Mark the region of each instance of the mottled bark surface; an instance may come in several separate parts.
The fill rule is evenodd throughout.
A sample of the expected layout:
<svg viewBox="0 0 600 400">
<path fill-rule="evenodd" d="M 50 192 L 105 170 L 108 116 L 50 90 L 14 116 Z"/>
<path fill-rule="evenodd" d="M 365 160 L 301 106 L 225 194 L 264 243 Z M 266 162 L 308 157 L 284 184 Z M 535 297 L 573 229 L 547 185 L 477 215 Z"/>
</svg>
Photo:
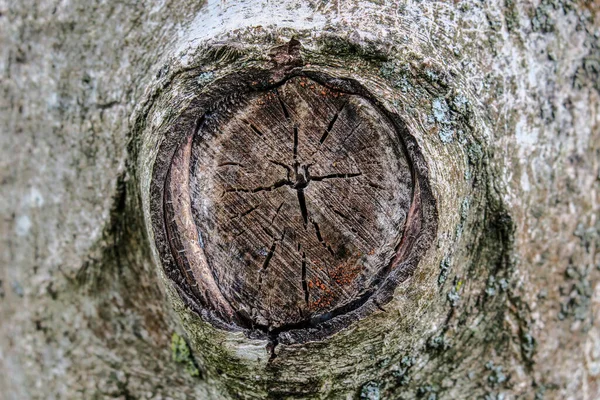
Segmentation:
<svg viewBox="0 0 600 400">
<path fill-rule="evenodd" d="M 600 174 L 600 6 L 592 1 L 387 2 L 383 1 L 197 2 L 182 0 L 141 3 L 38 0 L 0 2 L 0 163 L 2 251 L 0 257 L 0 398 L 13 399 L 42 398 L 459 398 L 596 399 L 600 392 L 600 254 L 599 186 Z M 250 68 L 275 68 L 288 62 L 272 51 L 294 37 L 302 43 L 301 55 L 310 70 L 360 82 L 386 110 L 402 118 L 412 139 L 408 151 L 418 151 L 436 202 L 438 227 L 434 242 L 410 277 L 396 287 L 390 302 L 321 340 L 293 344 L 293 335 L 273 349 L 267 340 L 213 326 L 208 315 L 192 308 L 162 268 L 151 216 L 153 167 L 166 161 L 156 157 L 184 110 L 209 95 L 215 81 Z M 297 231 L 311 224 L 311 199 L 304 218 L 295 188 L 284 202 L 296 216 Z M 265 183 L 256 176 L 256 187 L 272 184 L 271 178 L 288 179 L 284 167 L 267 166 L 264 159 Z M 296 254 L 295 296 L 303 303 L 302 254 Z M 314 231 L 305 238 L 319 257 L 330 257 Z M 353 171 L 309 170 L 314 177 Z M 297 157 L 304 157 L 313 145 L 299 142 Z M 324 144 L 337 141 L 333 127 Z M 293 156 L 293 139 L 282 144 Z M 202 225 L 212 214 L 195 216 Z M 323 232 L 328 222 L 316 221 Z M 334 215 L 323 219 L 340 224 Z"/>
</svg>

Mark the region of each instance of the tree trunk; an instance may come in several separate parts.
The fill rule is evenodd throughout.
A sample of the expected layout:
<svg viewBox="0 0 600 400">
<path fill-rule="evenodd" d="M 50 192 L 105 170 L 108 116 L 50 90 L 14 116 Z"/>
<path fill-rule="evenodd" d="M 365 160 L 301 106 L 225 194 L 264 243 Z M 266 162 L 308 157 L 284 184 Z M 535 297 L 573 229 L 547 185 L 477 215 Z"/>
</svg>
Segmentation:
<svg viewBox="0 0 600 400">
<path fill-rule="evenodd" d="M 168 0 L 152 2 L 12 0 L 0 5 L 1 241 L 0 312 L 0 398 L 249 399 L 277 398 L 446 399 L 598 399 L 600 395 L 600 5 L 591 0 L 511 0 L 444 2 L 354 0 L 273 2 Z"/>
</svg>

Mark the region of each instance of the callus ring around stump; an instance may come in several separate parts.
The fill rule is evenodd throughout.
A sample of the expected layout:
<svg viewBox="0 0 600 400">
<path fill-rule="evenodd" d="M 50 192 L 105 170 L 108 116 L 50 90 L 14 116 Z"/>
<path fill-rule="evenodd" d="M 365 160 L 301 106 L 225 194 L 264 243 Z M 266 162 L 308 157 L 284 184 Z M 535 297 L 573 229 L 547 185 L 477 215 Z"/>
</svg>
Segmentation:
<svg viewBox="0 0 600 400">
<path fill-rule="evenodd" d="M 156 200 L 161 202 L 160 220 L 154 218 L 158 244 L 169 276 L 175 281 L 182 297 L 206 319 L 225 329 L 243 329 L 255 337 L 286 336 L 288 341 L 295 342 L 324 337 L 380 308 L 390 300 L 395 286 L 411 275 L 435 230 L 435 204 L 429 192 L 425 168 L 416 144 L 400 120 L 382 108 L 357 81 L 334 79 L 319 73 L 296 72 L 275 83 L 270 79 L 253 79 L 251 84 L 239 84 L 239 78 L 220 82 L 221 87 L 229 87 L 187 111 L 173 131 L 176 144 L 164 147 L 167 162 L 155 169 L 155 180 L 163 180 Z"/>
</svg>

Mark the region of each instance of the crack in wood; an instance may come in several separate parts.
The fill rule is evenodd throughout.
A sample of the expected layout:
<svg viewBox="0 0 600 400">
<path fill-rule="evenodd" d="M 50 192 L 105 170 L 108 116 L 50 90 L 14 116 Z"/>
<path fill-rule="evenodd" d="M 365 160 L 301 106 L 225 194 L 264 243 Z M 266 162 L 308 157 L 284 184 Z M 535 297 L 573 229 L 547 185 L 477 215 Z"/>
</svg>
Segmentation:
<svg viewBox="0 0 600 400">
<path fill-rule="evenodd" d="M 282 179 L 269 186 L 260 186 L 256 188 L 248 189 L 250 188 L 237 187 L 233 187 L 225 189 L 225 193 L 237 192 L 248 193 L 256 193 L 264 191 L 271 191 L 289 184 L 290 186 L 291 182 L 286 179 Z"/>
<path fill-rule="evenodd" d="M 293 138 L 294 136 L 293 143 L 293 158 L 295 165 L 298 155 L 298 128 L 299 127 L 295 126 L 293 128 Z"/>
<path fill-rule="evenodd" d="M 354 134 L 357 130 L 359 128 L 362 126 L 363 121 L 361 121 L 353 128 L 352 128 L 348 135 L 343 139 L 341 144 L 344 145 L 349 138 L 354 135 Z"/>
<path fill-rule="evenodd" d="M 215 122 L 199 128 L 193 151 L 194 165 L 190 164 L 190 196 L 197 200 L 193 208 L 193 223 L 206 234 L 203 240 L 211 271 L 226 298 L 248 326 L 268 332 L 270 340 L 277 341 L 279 331 L 316 324 L 363 305 L 374 289 L 370 286 L 395 251 L 407 214 L 390 208 L 409 208 L 410 201 L 401 200 L 410 195 L 411 174 L 405 160 L 396 160 L 397 154 L 385 149 L 401 147 L 398 131 L 358 96 L 332 90 L 301 78 L 268 90 L 249 94 L 246 101 L 223 110 L 222 117 L 215 110 Z M 183 263 L 183 272 L 188 278 L 190 269 Z M 180 258 L 193 257 L 189 252 L 183 252 Z"/>
<path fill-rule="evenodd" d="M 255 206 L 240 214 L 239 213 L 239 217 L 243 217 L 249 214 L 258 208 L 260 204 L 256 206 Z"/>
<path fill-rule="evenodd" d="M 340 109 L 336 112 L 331 120 L 328 125 L 326 130 L 321 137 L 319 141 L 321 146 L 323 144 L 328 137 L 332 130 L 340 114 L 349 102 L 347 100 Z"/>
<path fill-rule="evenodd" d="M 332 207 L 333 212 L 338 215 L 344 219 L 348 220 L 350 219 L 349 217 L 338 210 L 336 208 Z"/>
<path fill-rule="evenodd" d="M 232 221 L 238 219 L 239 219 L 248 215 L 254 211 L 258 209 L 261 204 L 262 203 L 258 203 L 260 204 L 254 205 L 245 211 L 233 215 L 230 219 L 230 221 Z"/>
<path fill-rule="evenodd" d="M 279 214 L 280 211 L 285 203 L 283 202 L 281 202 L 279 206 L 277 208 L 275 214 L 272 219 L 271 222 L 272 225 Z"/>
<path fill-rule="evenodd" d="M 327 128 L 319 140 L 320 144 L 322 145 L 325 141 L 329 135 L 333 126 L 337 120 L 339 115 L 340 114 L 336 113 L 329 124 Z"/>
<path fill-rule="evenodd" d="M 304 251 L 302 254 L 302 271 L 301 276 L 302 282 L 302 286 L 304 293 L 304 297 L 306 305 L 310 304 L 309 303 L 309 290 L 308 285 L 306 279 L 307 270 L 306 261 L 306 254 Z"/>
<path fill-rule="evenodd" d="M 243 120 L 243 122 L 249 126 L 258 136 L 263 137 L 264 135 L 255 125 L 246 120 Z"/>
<path fill-rule="evenodd" d="M 335 256 L 334 252 L 329 243 L 326 242 L 323 238 L 321 233 L 320 228 L 318 223 L 314 221 L 311 221 L 315 230 L 315 233 L 318 240 L 322 245 L 325 248 L 329 251 L 332 256 Z"/>
<path fill-rule="evenodd" d="M 277 246 L 277 242 L 275 240 L 272 244 L 271 248 L 264 261 L 261 268 L 261 272 L 267 271 L 266 270 L 275 252 Z"/>
<path fill-rule="evenodd" d="M 315 231 L 316 236 L 319 242 L 322 243 L 323 243 L 323 239 L 321 235 L 319 226 L 317 222 L 312 221 Z"/>
<path fill-rule="evenodd" d="M 287 175 L 287 179 L 290 180 L 290 176 L 292 172 L 292 168 L 290 167 L 286 164 L 282 162 L 275 160 L 269 160 L 269 162 L 275 165 L 282 167 L 287 170 L 286 171 Z"/>
<path fill-rule="evenodd" d="M 276 94 L 280 104 L 282 110 L 286 119 L 291 119 L 290 116 L 289 112 L 278 90 L 276 90 Z"/>
<path fill-rule="evenodd" d="M 302 217 L 305 228 L 306 228 L 308 221 L 308 212 L 306 204 L 306 201 L 303 189 L 297 189 L 297 193 L 298 201 L 301 212 Z"/>
<path fill-rule="evenodd" d="M 360 176 L 363 174 L 360 172 L 356 173 L 338 173 L 330 174 L 322 176 L 310 176 L 310 181 L 318 181 L 316 182 L 322 181 L 328 179 L 346 179 Z"/>
<path fill-rule="evenodd" d="M 259 271 L 258 289 L 259 293 L 262 288 L 263 276 L 267 269 L 271 261 L 271 260 L 275 253 L 277 247 L 277 243 L 283 242 L 285 235 L 285 231 L 283 231 L 280 238 L 275 238 L 271 231 L 267 227 L 262 227 L 264 231 L 272 240 L 272 244 L 268 253 Z"/>
</svg>

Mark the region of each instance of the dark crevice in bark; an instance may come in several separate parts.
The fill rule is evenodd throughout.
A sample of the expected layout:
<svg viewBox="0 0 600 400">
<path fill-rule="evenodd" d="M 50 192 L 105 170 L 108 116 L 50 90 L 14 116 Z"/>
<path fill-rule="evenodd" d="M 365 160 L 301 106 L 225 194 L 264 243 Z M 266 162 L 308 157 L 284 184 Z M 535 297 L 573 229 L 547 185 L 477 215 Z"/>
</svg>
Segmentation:
<svg viewBox="0 0 600 400">
<path fill-rule="evenodd" d="M 375 299 L 373 302 L 376 307 L 381 311 L 383 312 L 387 312 Z"/>
</svg>

